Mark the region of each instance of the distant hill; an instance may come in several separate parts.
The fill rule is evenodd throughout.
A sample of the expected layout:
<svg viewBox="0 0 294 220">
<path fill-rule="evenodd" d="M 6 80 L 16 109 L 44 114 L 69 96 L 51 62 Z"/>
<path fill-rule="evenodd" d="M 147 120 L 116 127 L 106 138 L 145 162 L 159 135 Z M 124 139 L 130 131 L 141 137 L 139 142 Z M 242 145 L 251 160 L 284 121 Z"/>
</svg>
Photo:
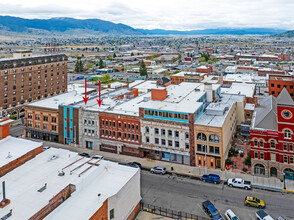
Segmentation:
<svg viewBox="0 0 294 220">
<path fill-rule="evenodd" d="M 289 38 L 294 37 L 294 30 L 289 30 L 291 31 L 288 31 L 274 35 L 272 36 L 277 37 L 288 37 Z"/>
<path fill-rule="evenodd" d="M 47 32 L 47 31 L 54 32 L 63 32 L 75 30 L 83 30 L 86 32 L 88 31 L 93 32 L 111 34 L 132 35 L 136 35 L 141 34 L 139 31 L 129 26 L 122 24 L 117 24 L 110 22 L 98 19 L 89 19 L 81 20 L 83 19 L 65 18 L 38 19 L 25 19 L 16 17 L 6 16 L 0 16 L 0 30 L 6 31 L 17 32 L 35 32 L 39 31 L 40 35 L 42 31 Z M 78 33 L 82 34 L 81 31 Z"/>
<path fill-rule="evenodd" d="M 9 16 L 0 16 L 0 32 L 4 33 L 8 33 L 12 32 L 17 33 L 24 33 L 28 34 L 45 35 L 52 34 L 50 35 L 61 34 L 77 35 L 81 36 L 102 34 L 113 35 L 269 35 L 283 33 L 285 30 L 266 28 L 232 28 L 210 29 L 199 30 L 183 31 L 156 29 L 151 30 L 141 29 L 135 29 L 129 26 L 120 23 L 116 24 L 108 21 L 97 19 L 79 19 L 60 17 L 62 18 L 40 19 L 27 19 Z"/>
<path fill-rule="evenodd" d="M 207 29 L 201 30 L 181 31 L 170 30 L 156 29 L 151 30 L 141 29 L 136 29 L 145 34 L 152 35 L 269 35 L 281 33 L 285 31 L 285 30 L 269 28 L 221 28 L 219 29 Z"/>
</svg>

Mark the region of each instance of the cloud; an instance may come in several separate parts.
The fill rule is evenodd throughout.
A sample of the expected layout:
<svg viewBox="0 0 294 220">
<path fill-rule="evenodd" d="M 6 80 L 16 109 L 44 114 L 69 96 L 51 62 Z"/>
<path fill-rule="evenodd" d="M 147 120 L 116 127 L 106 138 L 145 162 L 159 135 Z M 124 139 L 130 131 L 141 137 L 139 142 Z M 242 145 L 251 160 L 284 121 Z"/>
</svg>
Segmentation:
<svg viewBox="0 0 294 220">
<path fill-rule="evenodd" d="M 81 1 L 63 0 L 51 0 L 50 3 L 37 0 L 1 0 L 0 6 L 2 15 L 9 15 L 30 18 L 72 17 L 77 18 L 97 18 L 110 21 L 117 23 L 123 23 L 136 28 L 145 28 L 150 29 L 157 28 L 183 30 L 232 27 L 265 27 L 289 29 L 294 29 L 294 15 L 293 11 L 294 5 L 294 0 L 205 0 L 183 0 L 179 1 L 171 0 L 150 0 L 146 1 L 132 0 L 118 1 L 120 0 L 85 0 Z"/>
</svg>

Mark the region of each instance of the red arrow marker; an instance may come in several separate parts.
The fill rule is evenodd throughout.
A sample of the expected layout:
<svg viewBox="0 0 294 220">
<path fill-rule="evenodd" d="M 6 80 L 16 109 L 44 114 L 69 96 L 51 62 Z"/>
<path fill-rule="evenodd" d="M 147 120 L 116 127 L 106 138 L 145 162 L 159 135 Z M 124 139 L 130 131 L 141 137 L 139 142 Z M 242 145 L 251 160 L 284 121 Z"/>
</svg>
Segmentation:
<svg viewBox="0 0 294 220">
<path fill-rule="evenodd" d="M 99 99 L 96 99 L 98 103 L 99 107 L 100 107 L 103 100 L 102 98 L 101 100 L 101 81 L 99 81 Z"/>
<path fill-rule="evenodd" d="M 85 78 L 85 97 L 83 97 L 85 104 L 86 105 L 89 98 L 88 96 L 87 98 L 87 78 Z"/>
</svg>

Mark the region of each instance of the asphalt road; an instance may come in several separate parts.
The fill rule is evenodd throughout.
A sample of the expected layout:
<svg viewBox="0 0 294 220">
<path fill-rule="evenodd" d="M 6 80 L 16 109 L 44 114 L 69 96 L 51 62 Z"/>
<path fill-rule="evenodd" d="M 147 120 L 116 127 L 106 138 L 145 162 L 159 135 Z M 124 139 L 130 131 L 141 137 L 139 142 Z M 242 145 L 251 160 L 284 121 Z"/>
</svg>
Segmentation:
<svg viewBox="0 0 294 220">
<path fill-rule="evenodd" d="M 13 136 L 18 137 L 24 134 L 24 128 L 26 128 L 22 125 L 16 125 L 18 126 L 10 127 L 10 135 Z"/>
<path fill-rule="evenodd" d="M 258 209 L 256 208 L 244 206 L 244 198 L 248 195 L 252 195 L 265 201 L 266 205 L 265 211 L 276 219 L 280 216 L 283 216 L 287 219 L 294 219 L 294 194 L 290 194 L 254 189 L 250 191 L 228 187 L 222 183 L 218 185 L 208 183 L 204 183 L 198 180 L 195 180 L 184 177 L 178 177 L 167 175 L 162 176 L 156 174 L 152 174 L 148 171 L 141 171 L 141 194 L 144 202 L 157 206 L 177 211 L 182 211 L 187 213 L 194 214 L 201 216 L 206 216 L 201 207 L 202 202 L 208 199 L 212 202 L 221 213 L 223 215 L 227 209 L 232 209 L 241 220 L 245 220 L 256 219 L 255 214 Z"/>
</svg>

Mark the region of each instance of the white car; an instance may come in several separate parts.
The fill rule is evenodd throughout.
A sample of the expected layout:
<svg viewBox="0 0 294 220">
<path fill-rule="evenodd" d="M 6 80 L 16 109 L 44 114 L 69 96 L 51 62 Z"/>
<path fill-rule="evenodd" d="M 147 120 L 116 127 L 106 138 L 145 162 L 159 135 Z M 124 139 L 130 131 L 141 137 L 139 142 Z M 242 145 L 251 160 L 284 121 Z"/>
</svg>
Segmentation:
<svg viewBox="0 0 294 220">
<path fill-rule="evenodd" d="M 250 181 L 246 181 L 240 178 L 238 178 L 230 179 L 232 178 L 228 179 L 227 183 L 229 187 L 233 187 L 242 188 L 246 190 L 251 189 L 252 187 L 251 183 Z"/>
<path fill-rule="evenodd" d="M 227 220 L 239 220 L 239 219 L 231 209 L 229 209 L 225 212 L 225 216 Z"/>
</svg>

